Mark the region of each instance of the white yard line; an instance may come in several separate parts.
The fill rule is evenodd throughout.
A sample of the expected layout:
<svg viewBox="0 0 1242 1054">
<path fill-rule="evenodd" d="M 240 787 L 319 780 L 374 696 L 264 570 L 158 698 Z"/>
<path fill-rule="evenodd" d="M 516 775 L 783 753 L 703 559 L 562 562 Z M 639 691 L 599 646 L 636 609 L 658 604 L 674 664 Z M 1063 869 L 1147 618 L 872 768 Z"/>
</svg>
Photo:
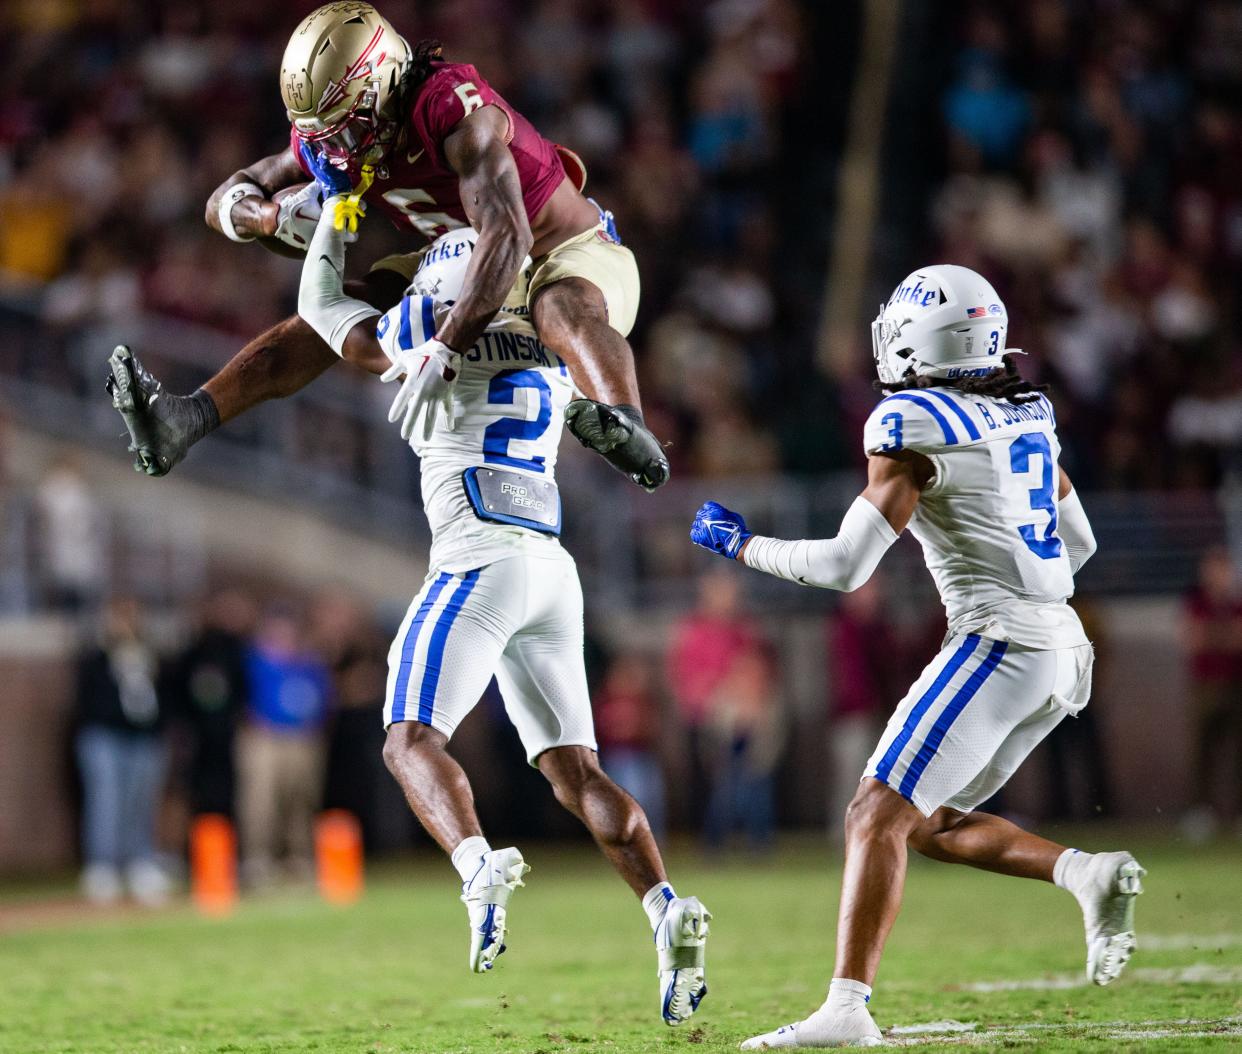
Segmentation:
<svg viewBox="0 0 1242 1054">
<path fill-rule="evenodd" d="M 896 1026 L 887 1030 L 887 1034 L 893 1036 L 908 1036 L 928 1034 L 957 1033 L 971 1032 L 977 1030 L 979 1024 L 948 1020 L 904 1026 Z"/>
<path fill-rule="evenodd" d="M 1144 951 L 1207 950 L 1242 947 L 1242 933 L 1223 933 L 1208 935 L 1178 934 L 1145 934 L 1140 932 L 1138 938 L 1139 948 Z"/>
<path fill-rule="evenodd" d="M 1125 977 L 1131 980 L 1154 984 L 1175 984 L 1186 983 L 1209 984 L 1231 984 L 1242 983 L 1242 966 L 1224 966 L 1202 963 L 1197 963 L 1186 966 L 1171 968 L 1133 967 L 1126 971 Z M 1062 990 L 1090 986 L 1084 975 L 1076 973 L 1043 976 L 1034 978 L 975 982 L 954 986 L 954 990 L 987 993 L 992 992 L 1019 991 Z"/>
<path fill-rule="evenodd" d="M 935 1044 L 974 1046 L 999 1043 L 1036 1043 L 1047 1038 L 1048 1033 L 1061 1031 L 1071 1034 L 1116 1040 L 1145 1040 L 1171 1038 L 1230 1038 L 1242 1036 L 1242 1018 L 1233 1017 L 1224 1019 L 1189 1019 L 1168 1021 L 1040 1023 L 1019 1024 L 990 1029 L 979 1029 L 976 1023 L 947 1021 L 891 1028 L 885 1031 L 885 1039 L 892 1045 L 912 1047 Z"/>
</svg>

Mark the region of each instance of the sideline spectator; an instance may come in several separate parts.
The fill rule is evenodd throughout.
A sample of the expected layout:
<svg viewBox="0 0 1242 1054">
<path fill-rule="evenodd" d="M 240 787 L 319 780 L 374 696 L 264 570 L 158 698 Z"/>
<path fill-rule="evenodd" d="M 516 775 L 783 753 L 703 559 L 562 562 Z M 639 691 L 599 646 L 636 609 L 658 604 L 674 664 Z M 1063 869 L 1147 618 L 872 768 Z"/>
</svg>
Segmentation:
<svg viewBox="0 0 1242 1054">
<path fill-rule="evenodd" d="M 665 787 L 661 761 L 658 750 L 660 723 L 654 692 L 652 671 L 646 659 L 639 654 L 625 653 L 612 661 L 595 696 L 595 718 L 602 767 L 613 780 L 636 799 L 646 814 L 653 833 L 658 838 L 662 837 L 665 827 Z"/>
<path fill-rule="evenodd" d="M 133 598 L 116 598 L 105 607 L 100 644 L 86 652 L 79 662 L 77 684 L 77 728 L 75 746 L 83 788 L 82 832 L 84 864 L 81 890 L 91 902 L 108 903 L 118 900 L 126 888 L 135 900 L 150 907 L 162 903 L 169 894 L 169 881 L 155 860 L 155 823 L 165 767 L 161 704 L 157 690 L 157 656 L 142 634 L 142 610 Z"/>
<path fill-rule="evenodd" d="M 182 720 L 188 725 L 192 739 L 188 778 L 191 813 L 218 813 L 232 817 L 235 811 L 234 741 L 238 723 L 245 712 L 249 696 L 247 678 L 247 643 L 258 613 L 253 598 L 238 590 L 224 590 L 209 598 L 204 605 L 200 630 L 172 665 L 168 679 L 170 702 Z"/>
<path fill-rule="evenodd" d="M 310 614 L 310 636 L 331 672 L 334 709 L 329 731 L 324 789 L 324 808 L 349 810 L 360 822 L 365 847 L 371 852 L 381 843 L 386 826 L 382 812 L 387 808 L 405 809 L 398 786 L 384 766 L 382 754 L 385 738 L 383 710 L 387 671 L 387 641 L 353 598 L 343 593 L 329 592 L 317 597 Z"/>
<path fill-rule="evenodd" d="M 779 752 L 781 731 L 780 710 L 771 688 L 773 672 L 763 642 L 752 621 L 741 613 L 741 584 L 736 568 L 715 566 L 699 577 L 699 606 L 676 625 L 668 661 L 669 684 L 690 734 L 692 751 L 707 789 L 703 836 L 710 848 L 720 848 L 738 822 L 744 823 L 755 848 L 766 848 L 774 825 L 772 770 Z"/>
<path fill-rule="evenodd" d="M 727 671 L 730 654 L 734 648 L 747 645 L 755 633 L 750 623 L 735 617 L 740 581 L 730 578 L 730 569 L 711 567 L 698 581 L 698 609 L 679 620 L 671 630 L 672 644 L 666 660 L 666 677 L 687 741 L 687 755 L 690 760 L 690 788 L 692 801 L 704 801 L 708 793 L 708 779 L 705 758 L 704 725 L 711 693 Z"/>
<path fill-rule="evenodd" d="M 773 665 L 765 649 L 757 642 L 733 659 L 727 676 L 712 694 L 706 726 L 708 770 L 712 786 L 705 817 L 704 838 L 709 849 L 723 849 L 732 833 L 743 830 L 751 850 L 759 852 L 771 850 L 775 832 L 775 771 L 784 737 L 783 715 L 773 685 Z"/>
<path fill-rule="evenodd" d="M 77 458 L 70 453 L 57 460 L 38 486 L 35 498 L 40 528 L 38 536 L 39 569 L 45 603 L 53 610 L 75 613 L 90 609 L 103 592 L 107 571 L 107 535 L 104 515 L 82 472 Z"/>
<path fill-rule="evenodd" d="M 1047 818 L 1061 820 L 1103 819 L 1112 813 L 1112 803 L 1109 782 L 1109 755 L 1106 738 L 1100 734 L 1099 718 L 1100 696 L 1096 690 L 1089 706 L 1060 722 L 1045 741 L 1044 750 L 1048 765 Z M 1097 606 L 1086 592 L 1078 591 L 1071 602 L 1094 649 L 1093 683 L 1098 689 L 1111 658 L 1107 628 Z"/>
<path fill-rule="evenodd" d="M 842 594 L 839 605 L 827 620 L 827 641 L 831 675 L 831 708 L 828 728 L 829 782 L 828 834 L 834 842 L 843 842 L 845 809 L 857 789 L 862 772 L 884 726 L 886 715 L 894 709 L 904 689 L 893 626 L 883 609 L 882 578 L 875 576 L 856 591 Z"/>
<path fill-rule="evenodd" d="M 1200 842 L 1212 836 L 1229 811 L 1242 808 L 1242 598 L 1237 567 L 1226 549 L 1214 548 L 1205 553 L 1200 563 L 1198 586 L 1184 602 L 1183 638 L 1190 665 L 1189 671 L 1194 725 L 1194 807 L 1183 817 L 1182 828 L 1187 837 Z M 1220 807 L 1219 786 L 1232 764 L 1233 783 L 1227 808 Z"/>
<path fill-rule="evenodd" d="M 263 617 L 247 660 L 250 695 L 249 720 L 237 737 L 238 800 L 244 877 L 251 888 L 262 888 L 277 879 L 277 860 L 284 851 L 286 872 L 294 879 L 308 879 L 313 873 L 313 824 L 322 799 L 324 767 L 324 727 L 328 716 L 330 684 L 328 671 L 321 660 L 306 647 L 300 622 L 288 611 L 272 610 Z"/>
</svg>

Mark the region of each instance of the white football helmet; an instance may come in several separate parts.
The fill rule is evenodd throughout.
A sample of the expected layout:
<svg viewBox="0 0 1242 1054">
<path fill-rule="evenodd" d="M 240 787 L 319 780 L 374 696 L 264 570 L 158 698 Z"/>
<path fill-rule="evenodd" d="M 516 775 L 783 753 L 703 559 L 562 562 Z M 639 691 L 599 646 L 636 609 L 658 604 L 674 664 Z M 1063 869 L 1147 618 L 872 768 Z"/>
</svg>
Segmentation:
<svg viewBox="0 0 1242 1054">
<path fill-rule="evenodd" d="M 441 303 L 451 306 L 460 298 L 471 256 L 479 236 L 470 226 L 450 231 L 436 239 L 424 252 L 418 268 L 413 277 L 408 291 L 411 295 L 428 296 Z M 531 261 L 528 256 L 522 266 L 514 286 L 502 307 L 503 311 L 523 316 L 528 314 L 526 301 Z"/>
<path fill-rule="evenodd" d="M 872 324 L 872 347 L 878 376 L 883 383 L 895 384 L 909 374 L 948 378 L 984 375 L 1002 367 L 1002 357 L 1006 352 L 1007 310 L 991 284 L 975 271 L 956 265 L 936 265 L 912 273 L 899 285 Z"/>
</svg>

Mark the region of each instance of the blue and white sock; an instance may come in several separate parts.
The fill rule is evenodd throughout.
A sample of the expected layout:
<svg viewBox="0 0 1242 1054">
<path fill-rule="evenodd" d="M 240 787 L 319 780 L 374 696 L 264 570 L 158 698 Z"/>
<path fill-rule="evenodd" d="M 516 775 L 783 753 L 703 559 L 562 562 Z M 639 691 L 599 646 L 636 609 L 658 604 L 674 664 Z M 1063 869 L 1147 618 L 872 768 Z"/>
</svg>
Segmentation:
<svg viewBox="0 0 1242 1054">
<path fill-rule="evenodd" d="M 482 857 L 492 850 L 486 838 L 481 836 L 473 836 L 465 839 L 456 847 L 451 855 L 451 861 L 461 877 L 463 884 L 468 883 L 478 871 Z"/>
<path fill-rule="evenodd" d="M 677 896 L 669 882 L 662 882 L 651 888 L 642 898 L 642 906 L 647 915 L 653 931 L 657 929 L 666 912 L 668 904 Z"/>
<path fill-rule="evenodd" d="M 846 1012 L 860 1006 L 865 1007 L 869 1001 L 872 991 L 872 987 L 853 979 L 834 977 L 831 981 L 825 1005 L 827 1009 L 838 1012 Z"/>
</svg>

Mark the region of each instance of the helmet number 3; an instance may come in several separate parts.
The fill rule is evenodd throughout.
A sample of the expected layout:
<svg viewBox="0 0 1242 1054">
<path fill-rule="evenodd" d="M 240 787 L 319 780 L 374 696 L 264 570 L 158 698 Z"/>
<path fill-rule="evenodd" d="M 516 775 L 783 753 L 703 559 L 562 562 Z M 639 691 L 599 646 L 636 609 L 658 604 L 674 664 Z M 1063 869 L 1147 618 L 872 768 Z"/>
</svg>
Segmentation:
<svg viewBox="0 0 1242 1054">
<path fill-rule="evenodd" d="M 464 110 L 464 114 L 468 115 L 474 111 L 482 108 L 485 104 L 477 87 L 473 82 L 466 82 L 454 87 L 454 92 L 462 103 Z"/>
<path fill-rule="evenodd" d="M 990 333 L 988 349 L 988 355 L 997 355 L 999 342 L 999 331 L 994 330 Z"/>
</svg>

